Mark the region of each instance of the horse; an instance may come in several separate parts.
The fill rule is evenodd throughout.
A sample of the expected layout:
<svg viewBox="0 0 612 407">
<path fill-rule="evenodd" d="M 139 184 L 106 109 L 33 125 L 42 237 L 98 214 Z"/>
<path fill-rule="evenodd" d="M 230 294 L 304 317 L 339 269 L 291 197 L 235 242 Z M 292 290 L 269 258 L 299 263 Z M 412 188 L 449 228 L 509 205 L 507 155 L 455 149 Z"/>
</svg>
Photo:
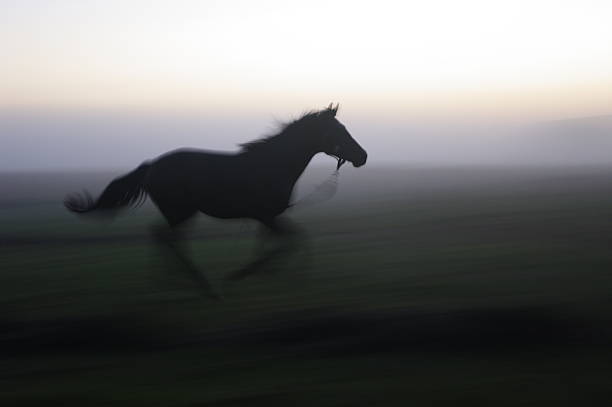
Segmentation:
<svg viewBox="0 0 612 407">
<path fill-rule="evenodd" d="M 154 240 L 168 248 L 191 275 L 210 296 L 217 297 L 204 274 L 199 271 L 180 247 L 181 231 L 186 223 L 199 212 L 221 219 L 251 219 L 259 222 L 265 230 L 283 242 L 280 247 L 260 257 L 229 275 L 229 279 L 240 279 L 254 273 L 280 253 L 289 252 L 295 245 L 296 229 L 285 219 L 281 220 L 280 215 L 288 209 L 295 184 L 313 157 L 321 152 L 337 159 L 336 172 L 347 161 L 359 168 L 366 163 L 367 153 L 352 137 L 345 127 L 336 117 L 339 105 L 330 104 L 326 109 L 308 111 L 295 120 L 281 125 L 278 133 L 239 145 L 240 151 L 230 153 L 191 149 L 174 150 L 143 163 L 133 171 L 113 180 L 95 201 L 88 192 L 68 195 L 63 203 L 69 211 L 82 215 L 93 213 L 114 215 L 122 209 L 140 206 L 148 196 L 163 215 L 166 225 L 153 229 Z"/>
</svg>

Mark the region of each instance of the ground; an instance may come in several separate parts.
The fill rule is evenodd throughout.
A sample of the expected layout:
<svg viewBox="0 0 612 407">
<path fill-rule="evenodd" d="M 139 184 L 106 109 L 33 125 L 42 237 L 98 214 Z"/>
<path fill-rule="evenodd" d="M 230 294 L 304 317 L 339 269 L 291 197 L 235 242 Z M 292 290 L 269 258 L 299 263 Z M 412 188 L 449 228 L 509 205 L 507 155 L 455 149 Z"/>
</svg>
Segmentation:
<svg viewBox="0 0 612 407">
<path fill-rule="evenodd" d="M 296 207 L 288 213 L 305 231 L 311 244 L 311 267 L 305 250 L 260 275 L 237 282 L 224 282 L 223 276 L 252 257 L 256 232 L 253 223 L 201 219 L 191 231 L 190 252 L 225 296 L 224 302 L 206 299 L 189 280 L 172 270 L 148 237 L 148 225 L 159 220 L 154 208 L 146 206 L 110 222 L 87 221 L 68 214 L 61 206 L 61 195 L 92 183 L 99 188 L 110 175 L 4 174 L 0 217 L 0 405 L 235 406 L 273 405 L 334 406 L 539 405 L 609 405 L 612 400 L 612 251 L 612 168 L 521 169 L 513 168 L 366 168 L 341 173 L 339 194 L 330 201 L 311 207 Z M 43 192 L 26 194 L 28 186 Z"/>
</svg>

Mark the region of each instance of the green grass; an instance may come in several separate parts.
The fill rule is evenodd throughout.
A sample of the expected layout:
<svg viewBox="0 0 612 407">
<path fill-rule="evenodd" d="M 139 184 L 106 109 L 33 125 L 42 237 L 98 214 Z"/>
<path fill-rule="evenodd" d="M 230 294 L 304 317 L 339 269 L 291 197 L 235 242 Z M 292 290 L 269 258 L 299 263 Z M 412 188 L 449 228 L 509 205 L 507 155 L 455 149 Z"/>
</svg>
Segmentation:
<svg viewBox="0 0 612 407">
<path fill-rule="evenodd" d="M 605 181 L 584 189 L 583 178 L 569 179 L 567 184 L 545 189 L 525 188 L 519 182 L 507 190 L 459 187 L 416 195 L 401 191 L 361 203 L 340 201 L 294 211 L 291 215 L 308 233 L 313 253 L 311 269 L 302 267 L 307 255 L 302 251 L 270 272 L 230 284 L 222 276 L 250 260 L 255 242 L 255 225 L 245 222 L 198 221 L 189 244 L 194 259 L 226 297 L 221 303 L 204 298 L 189 279 L 170 269 L 147 237 L 148 225 L 159 219 L 151 207 L 130 213 L 110 224 L 80 221 L 52 202 L 1 209 L 0 284 L 0 405 L 248 406 L 259 405 L 347 406 L 524 405 L 608 405 L 612 399 L 612 290 L 612 193 Z"/>
</svg>

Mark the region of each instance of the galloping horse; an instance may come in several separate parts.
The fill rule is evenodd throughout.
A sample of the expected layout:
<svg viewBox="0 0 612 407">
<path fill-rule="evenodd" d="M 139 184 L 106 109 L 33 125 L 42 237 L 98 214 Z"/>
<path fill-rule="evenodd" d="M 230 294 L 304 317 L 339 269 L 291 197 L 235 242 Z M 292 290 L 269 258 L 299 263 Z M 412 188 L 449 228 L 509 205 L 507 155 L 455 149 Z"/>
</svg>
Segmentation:
<svg viewBox="0 0 612 407">
<path fill-rule="evenodd" d="M 224 153 L 187 149 L 171 151 L 151 161 L 147 161 L 131 172 L 112 181 L 97 199 L 93 200 L 89 194 L 68 196 L 64 202 L 67 209 L 80 214 L 95 212 L 99 213 L 114 214 L 120 209 L 141 204 L 148 195 L 161 212 L 169 226 L 156 229 L 154 235 L 157 241 L 167 246 L 207 292 L 214 295 L 204 274 L 200 273 L 178 245 L 181 226 L 198 212 L 222 219 L 244 218 L 257 220 L 274 235 L 282 237 L 283 246 L 257 259 L 229 277 L 236 279 L 252 274 L 276 255 L 291 248 L 295 230 L 278 218 L 290 205 L 291 196 L 295 184 L 315 154 L 322 152 L 338 159 L 337 170 L 347 160 L 358 168 L 366 163 L 367 153 L 351 136 L 344 126 L 336 118 L 338 107 L 331 104 L 326 109 L 308 112 L 296 120 L 282 126 L 278 134 L 241 144 L 242 150 L 236 153 Z"/>
</svg>

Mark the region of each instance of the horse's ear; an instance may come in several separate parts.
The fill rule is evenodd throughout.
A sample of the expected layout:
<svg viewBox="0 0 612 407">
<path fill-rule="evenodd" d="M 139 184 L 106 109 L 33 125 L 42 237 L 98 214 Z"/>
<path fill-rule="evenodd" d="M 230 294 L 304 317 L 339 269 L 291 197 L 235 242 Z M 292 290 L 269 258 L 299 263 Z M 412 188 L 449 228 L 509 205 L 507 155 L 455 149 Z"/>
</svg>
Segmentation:
<svg viewBox="0 0 612 407">
<path fill-rule="evenodd" d="M 339 105 L 338 102 L 334 108 L 333 103 L 330 103 L 328 107 L 327 106 L 327 111 L 334 117 L 335 117 L 338 110 Z"/>
</svg>

